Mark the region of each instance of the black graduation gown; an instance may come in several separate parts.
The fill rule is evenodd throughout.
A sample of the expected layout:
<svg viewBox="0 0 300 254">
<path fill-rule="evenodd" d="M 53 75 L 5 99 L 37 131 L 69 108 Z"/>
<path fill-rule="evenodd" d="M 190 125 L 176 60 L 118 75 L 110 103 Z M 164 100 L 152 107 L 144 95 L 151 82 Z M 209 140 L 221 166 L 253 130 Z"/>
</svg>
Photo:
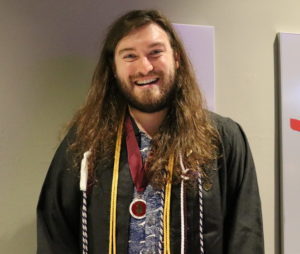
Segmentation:
<svg viewBox="0 0 300 254">
<path fill-rule="evenodd" d="M 221 150 L 223 155 L 215 162 L 215 170 L 211 170 L 212 188 L 203 192 L 204 212 L 204 244 L 205 254 L 264 254 L 264 249 L 261 206 L 257 183 L 255 168 L 251 154 L 245 135 L 239 125 L 230 119 L 212 113 L 212 118 L 219 132 L 221 139 Z M 71 168 L 71 159 L 67 156 L 66 151 L 68 144 L 73 135 L 69 133 L 59 147 L 50 166 L 41 192 L 37 209 L 37 237 L 38 241 L 37 254 L 52 254 L 81 253 L 81 227 L 80 220 L 82 194 L 79 190 L 79 181 L 78 172 Z M 98 165 L 97 170 L 97 181 L 88 197 L 88 217 L 89 253 L 108 253 L 111 182 L 112 178 L 112 168 L 104 168 Z M 130 174 L 127 159 L 126 146 L 124 141 L 121 153 L 118 190 L 117 215 L 117 253 L 123 254 L 127 253 L 128 229 L 130 216 L 128 207 L 132 199 L 134 187 Z M 199 240 L 199 208 L 198 195 L 194 193 L 187 193 L 187 253 L 200 253 Z M 171 254 L 180 253 L 180 185 L 173 185 L 171 196 Z"/>
</svg>

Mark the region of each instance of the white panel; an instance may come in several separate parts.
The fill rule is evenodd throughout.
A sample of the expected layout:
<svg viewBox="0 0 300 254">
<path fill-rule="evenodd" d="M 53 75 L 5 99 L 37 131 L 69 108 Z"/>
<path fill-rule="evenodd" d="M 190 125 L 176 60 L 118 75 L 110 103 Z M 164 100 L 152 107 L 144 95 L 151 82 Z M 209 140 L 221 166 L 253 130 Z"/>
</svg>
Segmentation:
<svg viewBox="0 0 300 254">
<path fill-rule="evenodd" d="M 279 33 L 280 53 L 280 67 L 281 103 L 281 112 L 282 150 L 282 185 L 283 223 L 283 230 L 284 236 L 283 238 L 284 254 L 300 254 L 300 243 L 299 239 L 300 231 L 300 34 Z"/>
<path fill-rule="evenodd" d="M 211 110 L 215 110 L 215 75 L 214 52 L 214 27 L 210 26 L 191 25 L 181 24 L 173 24 L 177 32 L 181 38 L 192 63 L 195 71 L 198 83 L 200 86 L 201 90 L 204 94 L 206 99 L 208 108 Z"/>
</svg>

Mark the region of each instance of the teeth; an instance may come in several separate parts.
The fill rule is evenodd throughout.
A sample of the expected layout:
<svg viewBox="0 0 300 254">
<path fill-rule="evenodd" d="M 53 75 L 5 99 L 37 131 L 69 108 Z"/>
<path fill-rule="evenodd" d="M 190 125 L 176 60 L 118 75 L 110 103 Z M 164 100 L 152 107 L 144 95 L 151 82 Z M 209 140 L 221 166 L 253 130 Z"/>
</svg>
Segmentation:
<svg viewBox="0 0 300 254">
<path fill-rule="evenodd" d="M 157 80 L 157 78 L 153 79 L 151 79 L 140 81 L 135 82 L 139 85 L 143 85 L 146 84 L 151 83 Z"/>
</svg>

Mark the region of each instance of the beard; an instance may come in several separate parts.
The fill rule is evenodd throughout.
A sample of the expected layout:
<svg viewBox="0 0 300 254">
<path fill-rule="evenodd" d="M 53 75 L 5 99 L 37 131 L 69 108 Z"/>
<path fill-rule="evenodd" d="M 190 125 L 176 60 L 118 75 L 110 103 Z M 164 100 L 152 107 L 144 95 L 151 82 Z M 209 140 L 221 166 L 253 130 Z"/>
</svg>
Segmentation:
<svg viewBox="0 0 300 254">
<path fill-rule="evenodd" d="M 154 71 L 149 74 L 151 74 L 159 76 L 160 83 L 158 88 L 159 90 L 159 94 L 154 94 L 152 88 L 147 88 L 143 91 L 140 91 L 139 95 L 135 94 L 133 89 L 135 85 L 134 83 L 130 81 L 138 77 L 130 77 L 128 82 L 117 77 L 117 85 L 120 92 L 127 102 L 129 106 L 138 110 L 145 113 L 153 113 L 158 112 L 170 106 L 174 98 L 176 89 L 176 77 L 175 71 L 169 74 L 169 75 L 166 79 L 162 72 L 159 72 Z"/>
</svg>

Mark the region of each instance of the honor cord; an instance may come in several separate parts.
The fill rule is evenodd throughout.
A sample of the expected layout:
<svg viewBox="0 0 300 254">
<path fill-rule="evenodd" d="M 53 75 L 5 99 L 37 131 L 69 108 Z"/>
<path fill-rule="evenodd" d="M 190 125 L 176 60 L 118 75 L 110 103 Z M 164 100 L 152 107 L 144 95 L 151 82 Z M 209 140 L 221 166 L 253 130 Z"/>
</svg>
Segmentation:
<svg viewBox="0 0 300 254">
<path fill-rule="evenodd" d="M 118 182 L 119 172 L 119 163 L 121 150 L 122 136 L 123 131 L 124 119 L 125 114 L 123 114 L 123 115 L 118 128 L 115 152 L 114 160 L 113 177 L 112 182 L 111 195 L 110 216 L 110 225 L 109 246 L 109 254 L 116 254 L 116 217 L 117 195 Z"/>
<path fill-rule="evenodd" d="M 165 191 L 165 195 L 164 214 L 164 254 L 171 254 L 170 247 L 170 211 L 171 191 L 171 187 L 173 171 L 174 163 L 174 153 L 171 153 L 170 157 L 169 158 L 168 167 L 169 179 L 167 179 L 167 181 Z"/>
</svg>

